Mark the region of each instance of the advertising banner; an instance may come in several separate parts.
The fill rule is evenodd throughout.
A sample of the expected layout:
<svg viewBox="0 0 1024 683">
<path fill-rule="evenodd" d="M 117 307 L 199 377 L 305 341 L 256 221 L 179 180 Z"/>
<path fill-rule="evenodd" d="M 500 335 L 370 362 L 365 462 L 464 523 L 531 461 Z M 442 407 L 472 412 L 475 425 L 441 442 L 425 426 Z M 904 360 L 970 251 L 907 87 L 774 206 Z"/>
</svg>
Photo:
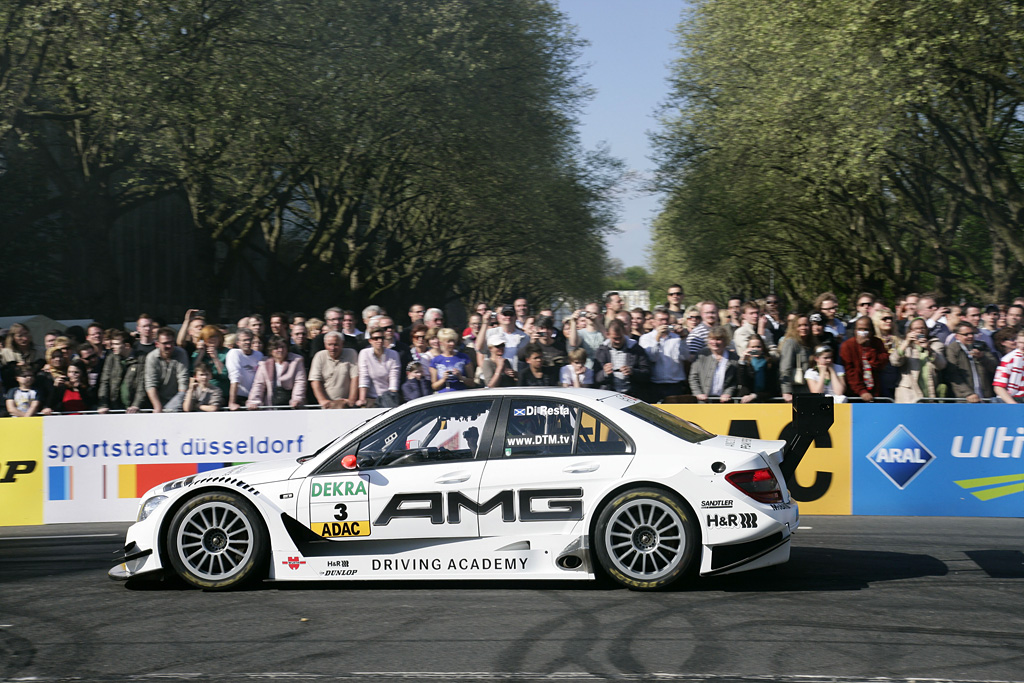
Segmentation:
<svg viewBox="0 0 1024 683">
<path fill-rule="evenodd" d="M 208 414 L 65 416 L 0 420 L 0 526 L 69 522 L 130 521 L 136 516 L 139 496 L 158 483 L 236 463 L 298 458 L 381 412 L 376 410 L 330 411 L 291 410 Z M 835 421 L 828 434 L 818 440 L 798 462 L 784 462 L 788 485 L 803 514 L 1024 517 L 1024 413 L 1018 405 L 946 405 L 842 404 L 835 406 Z M 767 439 L 789 439 L 794 431 L 790 404 L 724 405 L 679 404 L 660 406 L 716 433 Z"/>
<path fill-rule="evenodd" d="M 243 411 L 217 414 L 195 413 L 47 417 L 32 422 L 42 422 L 41 446 L 37 444 L 34 453 L 42 453 L 42 506 L 44 523 L 91 521 L 130 521 L 137 513 L 138 499 L 150 488 L 165 481 L 238 463 L 290 459 L 314 452 L 321 445 L 377 414 L 378 410 L 339 411 L 291 410 L 283 411 Z"/>
<path fill-rule="evenodd" d="M 1024 517 L 1024 411 L 1020 406 L 978 404 L 936 405 L 878 405 L 863 404 L 853 406 L 854 432 L 852 446 L 854 497 L 853 514 L 876 515 Z"/>
<path fill-rule="evenodd" d="M 788 473 L 795 467 L 794 476 L 787 475 L 790 493 L 799 504 L 801 514 L 851 515 L 851 465 L 850 461 L 851 413 L 849 404 L 835 405 L 834 423 L 827 435 L 817 440 L 798 464 L 783 462 L 783 469 Z M 764 439 L 789 439 L 795 431 L 792 422 L 792 406 L 788 404 L 732 404 L 724 405 L 702 404 L 668 404 L 660 407 L 696 423 L 713 433 Z"/>
<path fill-rule="evenodd" d="M 43 523 L 43 491 L 44 473 L 41 460 L 43 429 L 43 418 L 20 418 L 0 420 L 0 526 L 38 525 Z"/>
</svg>

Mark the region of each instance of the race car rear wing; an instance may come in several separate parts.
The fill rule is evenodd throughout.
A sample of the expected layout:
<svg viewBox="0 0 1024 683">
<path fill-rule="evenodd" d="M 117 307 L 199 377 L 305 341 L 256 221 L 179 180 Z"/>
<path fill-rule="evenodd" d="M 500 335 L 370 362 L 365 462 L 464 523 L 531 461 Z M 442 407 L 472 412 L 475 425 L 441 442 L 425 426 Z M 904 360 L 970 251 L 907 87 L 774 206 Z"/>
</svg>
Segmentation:
<svg viewBox="0 0 1024 683">
<path fill-rule="evenodd" d="M 834 421 L 834 406 L 832 397 L 819 394 L 794 394 L 793 399 L 793 420 L 783 435 L 787 443 L 783 450 L 783 460 L 781 468 L 792 494 L 805 489 L 797 484 L 794 473 L 812 443 L 822 447 L 832 445 L 828 433 Z M 831 478 L 831 472 L 818 472 L 812 485 L 806 488 L 808 493 L 821 488 L 827 491 Z"/>
<path fill-rule="evenodd" d="M 785 460 L 800 460 L 815 439 L 828 432 L 834 421 L 834 405 L 832 397 L 820 394 L 794 394 L 792 404 L 793 424 L 796 434 L 788 439 L 785 451 Z"/>
</svg>

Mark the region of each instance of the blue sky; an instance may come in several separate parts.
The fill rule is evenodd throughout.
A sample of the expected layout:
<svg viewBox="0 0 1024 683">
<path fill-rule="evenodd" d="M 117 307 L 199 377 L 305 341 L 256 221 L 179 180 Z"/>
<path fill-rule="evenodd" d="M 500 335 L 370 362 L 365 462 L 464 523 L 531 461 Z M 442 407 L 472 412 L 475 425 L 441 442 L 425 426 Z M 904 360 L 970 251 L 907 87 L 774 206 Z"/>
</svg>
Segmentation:
<svg viewBox="0 0 1024 683">
<path fill-rule="evenodd" d="M 580 59 L 586 67 L 585 81 L 598 91 L 581 116 L 580 138 L 585 147 L 592 148 L 603 142 L 608 144 L 611 154 L 625 161 L 627 168 L 647 178 L 652 170 L 647 132 L 656 129 L 655 110 L 668 93 L 668 66 L 675 56 L 673 31 L 680 19 L 686 4 L 685 0 L 556 0 L 558 7 L 577 28 L 581 38 L 591 42 Z M 610 254 L 627 265 L 646 265 L 651 222 L 658 209 L 658 198 L 631 191 L 621 201 L 618 227 L 622 231 L 609 239 Z"/>
</svg>

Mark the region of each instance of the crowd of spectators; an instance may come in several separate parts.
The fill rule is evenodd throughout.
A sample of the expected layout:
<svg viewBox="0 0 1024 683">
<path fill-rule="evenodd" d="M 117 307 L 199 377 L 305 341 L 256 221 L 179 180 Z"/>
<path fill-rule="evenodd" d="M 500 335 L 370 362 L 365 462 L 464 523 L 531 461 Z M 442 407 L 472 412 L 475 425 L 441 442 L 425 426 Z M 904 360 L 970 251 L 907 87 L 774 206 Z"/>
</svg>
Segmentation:
<svg viewBox="0 0 1024 683">
<path fill-rule="evenodd" d="M 842 316 L 838 297 L 826 291 L 816 299 L 811 310 L 783 312 L 777 294 L 750 301 L 732 296 L 723 308 L 709 299 L 687 307 L 681 285 L 668 287 L 666 301 L 651 310 L 627 309 L 616 291 L 571 313 L 558 324 L 551 309 L 532 312 L 526 298 L 497 306 L 477 303 L 461 332 L 446 326 L 442 310 L 413 304 L 403 327 L 380 306 L 368 306 L 359 314 L 335 306 L 320 319 L 296 313 L 246 316 L 233 326 L 214 324 L 199 310 L 189 310 L 177 331 L 146 314 L 138 315 L 133 333 L 96 324 L 50 332 L 37 344 L 27 327 L 17 323 L 5 332 L 0 350 L 0 387 L 8 416 L 23 416 L 91 412 L 181 412 L 258 409 L 267 407 L 336 409 L 393 406 L 432 393 L 514 386 L 598 387 L 654 402 L 744 402 L 791 401 L 797 393 L 821 393 L 845 400 L 910 402 L 951 399 L 972 402 L 1024 403 L 1024 296 L 1007 305 L 942 305 L 936 295 L 907 294 L 891 308 L 868 292 L 854 298 L 854 315 Z"/>
</svg>

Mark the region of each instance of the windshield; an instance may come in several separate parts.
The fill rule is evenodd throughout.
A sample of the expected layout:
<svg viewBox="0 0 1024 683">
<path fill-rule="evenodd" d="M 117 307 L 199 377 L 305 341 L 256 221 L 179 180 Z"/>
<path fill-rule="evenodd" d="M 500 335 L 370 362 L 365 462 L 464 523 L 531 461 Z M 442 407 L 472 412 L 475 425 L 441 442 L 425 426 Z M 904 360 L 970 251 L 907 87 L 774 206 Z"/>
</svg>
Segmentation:
<svg viewBox="0 0 1024 683">
<path fill-rule="evenodd" d="M 695 424 L 663 410 L 641 402 L 623 409 L 624 411 L 677 437 L 692 443 L 697 443 L 714 437 L 715 435 L 707 431 Z"/>
<path fill-rule="evenodd" d="M 304 455 L 296 459 L 298 463 L 304 463 L 316 457 L 329 448 L 335 445 L 341 440 L 354 432 L 373 420 L 380 417 L 385 414 L 389 413 L 391 409 L 384 409 L 386 410 L 371 411 L 375 413 L 341 434 L 325 443 L 312 454 Z"/>
</svg>

